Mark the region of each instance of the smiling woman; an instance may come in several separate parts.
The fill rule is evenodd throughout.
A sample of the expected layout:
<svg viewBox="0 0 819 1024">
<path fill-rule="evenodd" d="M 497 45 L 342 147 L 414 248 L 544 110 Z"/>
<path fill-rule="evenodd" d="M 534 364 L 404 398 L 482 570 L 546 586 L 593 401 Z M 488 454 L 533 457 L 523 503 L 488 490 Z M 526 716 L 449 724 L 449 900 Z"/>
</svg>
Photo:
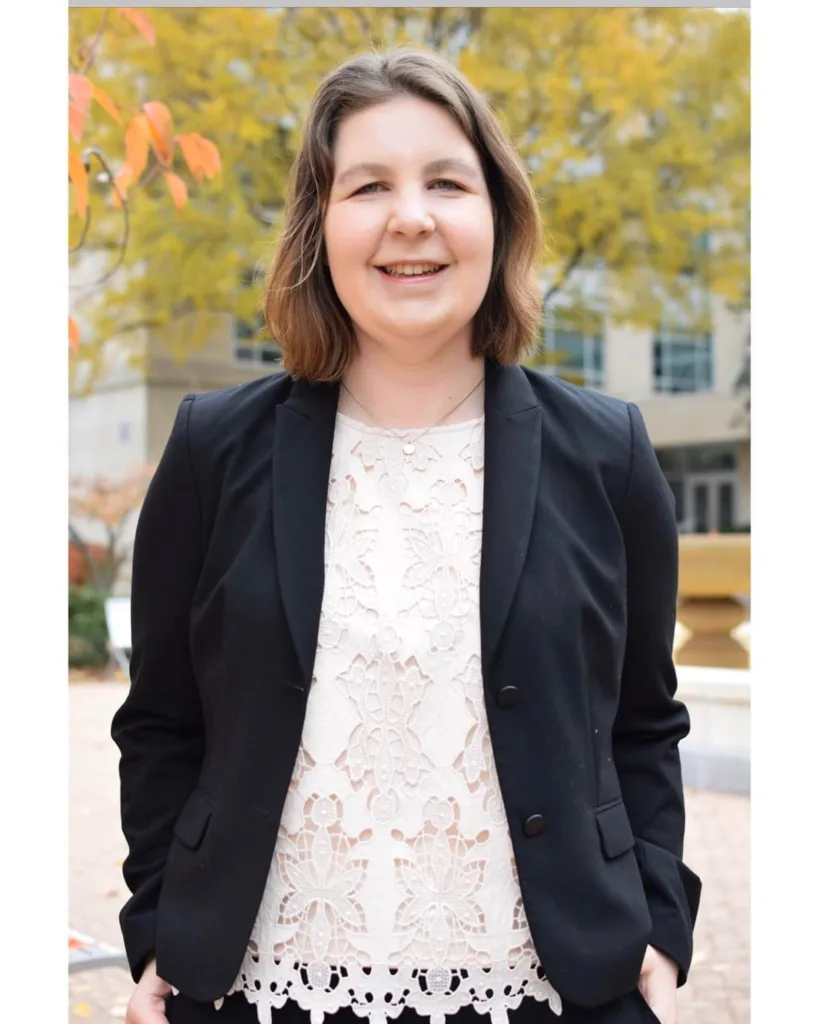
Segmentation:
<svg viewBox="0 0 819 1024">
<path fill-rule="evenodd" d="M 332 287 L 354 326 L 359 352 L 376 346 L 400 350 L 412 344 L 418 358 L 431 354 L 443 344 L 460 347 L 465 355 L 472 351 L 472 322 L 487 293 L 493 263 L 494 234 L 492 205 L 479 157 L 450 114 L 437 104 L 416 97 L 398 97 L 347 116 L 339 127 L 334 147 L 336 174 L 329 195 L 324 222 L 324 240 Z M 356 163 L 356 156 L 367 148 L 377 159 Z"/>
<path fill-rule="evenodd" d="M 684 811 L 678 745 L 689 729 L 688 711 L 674 699 L 677 547 L 674 504 L 637 407 L 525 370 L 518 362 L 534 342 L 540 309 L 533 266 L 541 235 L 537 204 L 522 165 L 482 97 L 450 64 L 430 54 L 402 51 L 357 57 L 328 76 L 314 98 L 293 171 L 284 227 L 266 283 L 266 314 L 287 370 L 230 390 L 185 398 L 141 513 L 134 550 L 132 688 L 112 727 L 120 749 L 126 881 L 134 894 L 120 917 L 136 988 L 127 1024 L 321 1024 L 327 1014 L 338 1024 L 457 1023 L 676 1024 L 676 992 L 690 965 L 700 882 L 682 861 Z"/>
<path fill-rule="evenodd" d="M 340 380 L 349 371 L 357 348 L 372 341 L 366 325 L 417 337 L 416 357 L 424 359 L 457 329 L 468 353 L 508 363 L 519 360 L 535 346 L 540 313 L 540 289 L 532 267 L 541 242 L 541 226 L 534 193 L 521 162 L 484 100 L 452 66 L 430 54 L 402 50 L 384 59 L 371 54 L 352 61 L 326 79 L 317 92 L 305 126 L 303 146 L 294 164 L 284 230 L 266 281 L 266 312 L 270 329 L 282 347 L 290 374 L 316 382 Z M 428 263 L 445 268 L 431 293 L 417 287 L 407 294 L 385 287 L 385 266 Z"/>
</svg>

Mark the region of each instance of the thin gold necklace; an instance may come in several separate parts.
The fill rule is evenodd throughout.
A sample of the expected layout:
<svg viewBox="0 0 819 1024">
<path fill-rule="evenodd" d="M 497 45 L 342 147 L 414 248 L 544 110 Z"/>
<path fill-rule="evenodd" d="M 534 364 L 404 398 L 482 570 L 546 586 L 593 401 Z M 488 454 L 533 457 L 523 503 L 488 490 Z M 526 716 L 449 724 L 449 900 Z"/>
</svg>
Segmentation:
<svg viewBox="0 0 819 1024">
<path fill-rule="evenodd" d="M 417 442 L 431 430 L 440 424 L 465 403 L 483 382 L 486 377 L 482 377 L 478 382 L 462 400 L 435 423 L 425 429 L 411 441 L 403 443 L 402 450 L 407 459 L 414 454 Z M 352 393 L 343 380 L 341 384 L 356 404 L 382 429 L 387 431 L 399 440 L 404 440 L 396 431 L 381 424 L 378 420 Z M 406 428 L 405 432 L 411 430 L 417 428 Z"/>
</svg>

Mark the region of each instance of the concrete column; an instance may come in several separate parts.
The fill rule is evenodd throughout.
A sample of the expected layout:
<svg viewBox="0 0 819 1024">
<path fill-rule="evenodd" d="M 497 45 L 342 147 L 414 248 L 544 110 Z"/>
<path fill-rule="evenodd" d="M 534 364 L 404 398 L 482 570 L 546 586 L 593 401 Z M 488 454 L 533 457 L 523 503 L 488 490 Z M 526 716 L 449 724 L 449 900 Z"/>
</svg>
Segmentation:
<svg viewBox="0 0 819 1024">
<path fill-rule="evenodd" d="M 653 332 L 649 329 L 637 328 L 632 325 L 617 325 L 607 320 L 605 336 L 605 391 L 612 396 L 638 402 L 651 395 L 653 370 L 652 361 Z"/>
</svg>

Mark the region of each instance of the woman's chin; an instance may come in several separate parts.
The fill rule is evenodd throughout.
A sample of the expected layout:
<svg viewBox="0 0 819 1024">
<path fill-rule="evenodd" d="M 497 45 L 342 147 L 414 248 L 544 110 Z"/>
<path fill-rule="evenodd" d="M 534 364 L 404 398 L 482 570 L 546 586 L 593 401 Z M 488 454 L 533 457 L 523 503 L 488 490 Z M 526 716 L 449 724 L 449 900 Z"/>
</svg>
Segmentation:
<svg viewBox="0 0 819 1024">
<path fill-rule="evenodd" d="M 427 341 L 434 343 L 438 340 L 450 338 L 459 333 L 465 326 L 459 323 L 454 324 L 447 319 L 438 319 L 420 318 L 416 320 L 401 319 L 388 323 L 382 323 L 373 335 L 403 341 L 412 342 Z"/>
</svg>

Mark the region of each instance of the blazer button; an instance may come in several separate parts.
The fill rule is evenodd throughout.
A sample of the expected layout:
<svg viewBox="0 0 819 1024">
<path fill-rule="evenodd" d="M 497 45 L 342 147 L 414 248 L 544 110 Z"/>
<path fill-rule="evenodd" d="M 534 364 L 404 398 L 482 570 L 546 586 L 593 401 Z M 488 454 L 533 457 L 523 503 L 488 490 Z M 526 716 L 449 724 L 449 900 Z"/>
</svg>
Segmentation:
<svg viewBox="0 0 819 1024">
<path fill-rule="evenodd" d="M 524 831 L 527 837 L 532 837 L 536 836 L 544 829 L 545 821 L 543 816 L 538 813 L 527 818 L 524 823 Z"/>
<path fill-rule="evenodd" d="M 502 688 L 497 695 L 497 702 L 500 707 L 507 708 L 514 706 L 520 701 L 520 690 L 515 686 L 509 685 Z"/>
</svg>

